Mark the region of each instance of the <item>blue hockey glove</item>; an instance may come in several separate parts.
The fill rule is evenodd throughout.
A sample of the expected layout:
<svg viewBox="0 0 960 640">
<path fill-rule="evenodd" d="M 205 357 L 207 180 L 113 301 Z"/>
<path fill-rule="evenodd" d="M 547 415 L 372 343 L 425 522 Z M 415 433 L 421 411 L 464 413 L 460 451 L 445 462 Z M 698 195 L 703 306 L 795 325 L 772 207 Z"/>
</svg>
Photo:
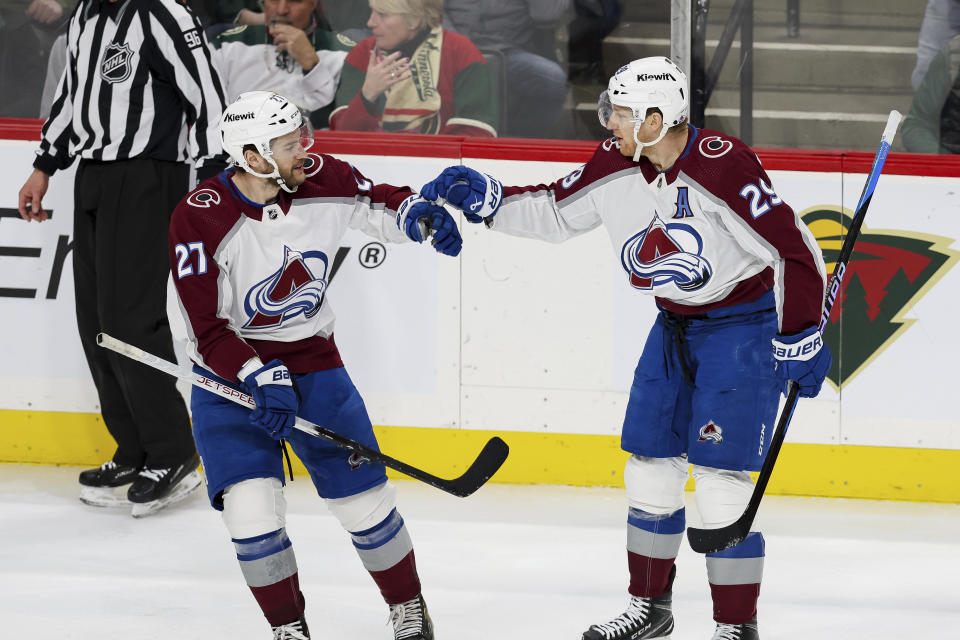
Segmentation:
<svg viewBox="0 0 960 640">
<path fill-rule="evenodd" d="M 804 397 L 814 397 L 818 395 L 832 363 L 831 353 L 818 330 L 816 325 L 796 335 L 778 335 L 772 340 L 776 365 L 776 374 L 782 385 L 782 394 L 788 395 L 788 380 L 794 380 L 799 386 L 799 396 Z"/>
<path fill-rule="evenodd" d="M 421 195 L 428 200 L 437 201 L 442 198 L 462 211 L 469 222 L 476 223 L 491 219 L 496 215 L 501 203 L 503 192 L 502 184 L 493 177 L 462 165 L 447 167 L 436 179 L 425 184 L 421 191 Z"/>
<path fill-rule="evenodd" d="M 254 399 L 256 406 L 250 417 L 250 421 L 264 429 L 275 439 L 286 438 L 293 429 L 300 403 L 299 394 L 288 369 L 280 360 L 274 359 L 246 376 L 243 381 L 249 393 Z"/>
<path fill-rule="evenodd" d="M 426 239 L 424 234 L 433 233 L 433 245 L 436 250 L 446 255 L 455 256 L 459 254 L 462 247 L 462 238 L 455 222 L 448 212 L 442 207 L 426 200 L 418 195 L 411 195 L 398 207 L 397 224 L 411 240 L 420 243 Z"/>
<path fill-rule="evenodd" d="M 456 256 L 461 252 L 463 241 L 458 228 L 452 216 L 443 207 L 438 207 L 431 213 L 429 225 L 433 232 L 433 246 L 437 251 L 450 256 Z"/>
</svg>

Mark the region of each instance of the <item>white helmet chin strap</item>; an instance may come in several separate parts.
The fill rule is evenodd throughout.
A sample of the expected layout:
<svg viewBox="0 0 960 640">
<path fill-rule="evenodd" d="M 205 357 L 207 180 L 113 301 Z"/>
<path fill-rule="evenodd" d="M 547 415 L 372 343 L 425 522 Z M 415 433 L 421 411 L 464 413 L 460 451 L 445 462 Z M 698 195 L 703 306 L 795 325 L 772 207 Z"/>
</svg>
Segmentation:
<svg viewBox="0 0 960 640">
<path fill-rule="evenodd" d="M 637 146 L 633 158 L 633 162 L 638 162 L 642 151 L 644 147 L 654 145 L 660 142 L 665 136 L 669 129 L 664 121 L 662 124 L 660 132 L 655 140 L 645 143 L 641 143 L 638 138 L 638 132 L 643 122 L 636 122 L 633 132 L 633 139 Z"/>
<path fill-rule="evenodd" d="M 278 166 L 274 161 L 271 156 L 262 156 L 273 168 L 273 172 L 268 174 L 259 173 L 252 169 L 249 164 L 245 162 L 245 170 L 252 175 L 262 178 L 275 180 L 278 186 L 287 192 L 292 193 L 296 192 L 298 187 L 289 188 L 284 180 L 280 175 Z"/>
</svg>

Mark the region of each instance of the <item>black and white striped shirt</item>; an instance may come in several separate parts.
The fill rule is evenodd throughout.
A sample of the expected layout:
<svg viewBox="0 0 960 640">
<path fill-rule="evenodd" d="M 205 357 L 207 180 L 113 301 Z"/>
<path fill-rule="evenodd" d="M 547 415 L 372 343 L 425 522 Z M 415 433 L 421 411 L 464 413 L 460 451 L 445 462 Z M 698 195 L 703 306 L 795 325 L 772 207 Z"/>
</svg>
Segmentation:
<svg viewBox="0 0 960 640">
<path fill-rule="evenodd" d="M 199 21 L 189 9 L 175 0 L 81 0 L 71 16 L 68 31 L 68 59 L 49 117 L 43 127 L 41 143 L 33 166 L 49 174 L 69 166 L 75 157 L 105 161 L 144 157 L 168 161 L 193 161 L 200 167 L 204 160 L 222 152 L 217 125 L 226 103 L 222 86 L 211 61 L 209 48 Z"/>
</svg>

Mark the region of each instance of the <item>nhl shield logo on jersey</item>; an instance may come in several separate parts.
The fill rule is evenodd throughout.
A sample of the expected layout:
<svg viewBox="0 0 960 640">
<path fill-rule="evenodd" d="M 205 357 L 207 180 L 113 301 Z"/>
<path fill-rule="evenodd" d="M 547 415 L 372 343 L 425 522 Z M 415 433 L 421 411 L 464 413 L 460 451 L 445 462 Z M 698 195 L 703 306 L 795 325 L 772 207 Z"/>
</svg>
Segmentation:
<svg viewBox="0 0 960 640">
<path fill-rule="evenodd" d="M 133 52 L 126 43 L 120 43 L 112 42 L 105 48 L 100 70 L 102 79 L 109 83 L 119 83 L 128 79 L 132 72 L 132 66 L 130 62 Z"/>
<path fill-rule="evenodd" d="M 302 314 L 307 317 L 311 317 L 317 313 L 322 303 L 327 284 L 326 279 L 314 277 L 307 263 L 318 261 L 325 277 L 328 263 L 327 255 L 321 251 L 298 252 L 285 246 L 283 264 L 281 268 L 252 287 L 247 293 L 244 300 L 244 307 L 249 319 L 242 327 L 246 329 L 267 329 L 279 326 L 286 320 Z"/>
<path fill-rule="evenodd" d="M 711 420 L 705 425 L 700 428 L 699 433 L 698 441 L 703 442 L 711 442 L 714 444 L 719 444 L 723 442 L 722 428 Z"/>
<path fill-rule="evenodd" d="M 694 291 L 706 285 L 712 274 L 712 269 L 708 261 L 702 257 L 703 241 L 699 233 L 689 224 L 677 222 L 666 224 L 656 214 L 647 229 L 631 237 L 624 245 L 621 252 L 621 264 L 630 277 L 630 283 L 634 288 L 649 290 L 671 283 L 683 291 Z"/>
</svg>

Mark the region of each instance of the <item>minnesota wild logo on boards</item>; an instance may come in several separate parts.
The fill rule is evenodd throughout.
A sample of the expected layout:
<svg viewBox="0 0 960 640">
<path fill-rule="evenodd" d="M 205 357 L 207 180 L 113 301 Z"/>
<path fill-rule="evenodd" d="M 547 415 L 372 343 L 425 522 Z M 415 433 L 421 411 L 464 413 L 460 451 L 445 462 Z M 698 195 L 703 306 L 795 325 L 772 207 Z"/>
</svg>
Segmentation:
<svg viewBox="0 0 960 640">
<path fill-rule="evenodd" d="M 906 231 L 871 229 L 865 224 L 861 230 L 848 265 L 842 288 L 825 332 L 825 339 L 834 354 L 833 363 L 827 379 L 837 388 L 846 385 L 914 323 L 906 314 L 960 258 L 960 253 L 948 248 L 954 239 L 933 235 Z M 800 216 L 814 234 L 824 256 L 828 278 L 832 272 L 854 213 L 848 209 L 834 206 L 820 205 L 801 211 Z"/>
</svg>

